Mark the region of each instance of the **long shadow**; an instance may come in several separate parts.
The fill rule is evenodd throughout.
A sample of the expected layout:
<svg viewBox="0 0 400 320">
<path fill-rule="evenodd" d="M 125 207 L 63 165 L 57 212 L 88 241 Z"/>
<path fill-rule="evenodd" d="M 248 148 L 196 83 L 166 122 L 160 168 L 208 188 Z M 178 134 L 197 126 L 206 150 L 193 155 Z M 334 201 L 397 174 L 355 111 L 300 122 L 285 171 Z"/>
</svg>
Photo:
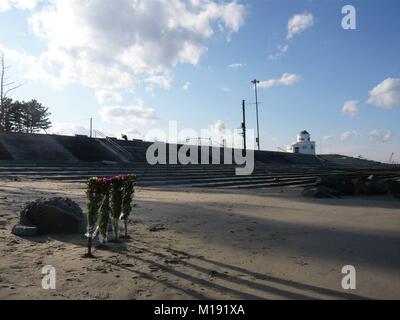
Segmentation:
<svg viewBox="0 0 400 320">
<path fill-rule="evenodd" d="M 274 294 L 288 299 L 303 300 L 311 300 L 315 298 L 301 294 L 295 293 L 265 285 L 238 278 L 222 273 L 218 273 L 217 277 L 222 279 L 228 281 L 241 285 L 245 286 L 268 293 Z M 197 265 L 195 265 L 187 261 L 184 261 L 183 265 L 203 273 L 209 276 L 213 271 Z M 171 257 L 161 253 L 150 250 L 146 248 L 140 247 L 135 246 L 135 248 L 142 250 L 162 258 L 167 259 L 171 259 Z M 182 252 L 179 253 L 192 258 L 192 256 Z M 234 290 L 229 288 L 224 287 L 224 290 Z M 158 264 L 158 266 L 162 266 L 165 271 L 165 266 Z M 216 285 L 212 283 L 206 282 L 213 285 Z M 259 297 L 256 299 L 264 299 Z M 245 293 L 241 293 L 244 294 L 249 295 Z"/>
<path fill-rule="evenodd" d="M 289 254 L 300 255 L 306 254 L 319 259 L 332 260 L 333 263 L 342 263 L 350 259 L 353 264 L 359 263 L 386 268 L 396 272 L 400 267 L 400 258 L 398 254 L 400 246 L 400 234 L 388 231 L 370 231 L 360 232 L 307 224 L 299 221 L 293 222 L 279 221 L 261 217 L 256 217 L 234 212 L 227 212 L 213 208 L 211 203 L 203 203 L 199 205 L 187 201 L 183 204 L 147 201 L 141 200 L 142 211 L 149 205 L 161 208 L 168 208 L 168 210 L 151 210 L 151 217 L 164 220 L 166 225 L 170 229 L 193 236 L 193 229 L 179 224 L 168 223 L 169 219 L 173 220 L 177 218 L 176 212 L 180 212 L 179 219 L 189 219 L 195 215 L 199 214 L 204 222 L 217 229 L 222 233 L 226 230 L 226 237 L 210 237 L 209 241 L 219 242 L 237 248 L 237 243 L 233 239 L 227 228 L 227 221 L 233 222 L 229 225 L 229 229 L 237 225 L 241 229 L 245 228 L 240 226 L 248 222 L 252 223 L 253 232 L 256 236 L 255 240 L 262 244 L 271 243 L 275 249 L 285 251 Z M 196 235 L 203 233 L 209 236 L 211 228 L 196 228 Z M 242 241 L 241 246 L 245 249 L 250 243 Z M 208 210 L 203 209 L 205 204 L 209 205 Z M 277 233 L 280 237 L 272 237 Z M 175 206 L 179 209 L 172 210 Z"/>
<path fill-rule="evenodd" d="M 145 279 L 160 283 L 166 286 L 174 289 L 192 297 L 196 299 L 203 300 L 210 300 L 210 298 L 205 295 L 194 290 L 189 288 L 183 288 L 172 283 L 164 279 L 159 279 L 147 273 L 140 271 L 124 266 L 119 265 L 119 264 L 108 261 L 104 261 L 107 263 L 119 268 L 136 274 Z"/>
<path fill-rule="evenodd" d="M 193 276 L 174 269 L 172 269 L 156 262 L 139 257 L 130 255 L 126 256 L 132 259 L 136 259 L 148 264 L 156 266 L 161 270 L 170 274 L 178 278 L 184 279 L 193 283 L 219 291 L 226 294 L 232 295 L 240 299 L 251 300 L 265 300 L 262 297 L 255 295 L 243 292 L 214 283 Z M 310 299 L 310 298 L 302 295 L 298 295 L 297 299 Z M 283 290 L 282 293 L 286 293 Z"/>
<path fill-rule="evenodd" d="M 192 255 L 182 251 L 170 248 L 163 248 L 163 249 L 172 253 L 193 259 L 199 260 L 224 268 L 247 274 L 260 280 L 278 283 L 284 285 L 302 290 L 307 290 L 326 295 L 332 296 L 336 298 L 360 300 L 366 300 L 368 298 L 354 294 L 347 293 L 305 284 L 266 275 L 255 272 L 242 268 L 234 266 L 202 257 Z M 235 277 L 222 273 L 218 273 L 218 277 L 228 281 L 234 282 L 238 284 L 259 290 L 276 294 L 292 299 L 313 299 L 304 295 L 288 292 L 268 286 Z M 198 271 L 209 274 L 211 270 L 202 267 L 189 262 L 186 259 L 183 264 L 186 266 Z M 145 251 L 162 258 L 166 259 L 171 258 L 165 254 L 141 247 L 134 246 L 136 248 Z M 291 293 L 288 296 L 287 293 Z"/>
<path fill-rule="evenodd" d="M 169 248 L 165 249 L 178 254 L 185 255 L 193 259 L 197 259 L 220 267 L 233 270 L 237 272 L 244 273 L 254 277 L 258 279 L 277 283 L 303 290 L 307 290 L 326 295 L 332 296 L 336 298 L 348 299 L 363 300 L 369 300 L 369 298 L 354 294 L 342 292 L 301 283 L 290 280 L 287 280 L 267 275 L 252 271 L 239 267 L 214 260 L 208 259 L 202 256 L 194 256 L 184 252 Z"/>
</svg>

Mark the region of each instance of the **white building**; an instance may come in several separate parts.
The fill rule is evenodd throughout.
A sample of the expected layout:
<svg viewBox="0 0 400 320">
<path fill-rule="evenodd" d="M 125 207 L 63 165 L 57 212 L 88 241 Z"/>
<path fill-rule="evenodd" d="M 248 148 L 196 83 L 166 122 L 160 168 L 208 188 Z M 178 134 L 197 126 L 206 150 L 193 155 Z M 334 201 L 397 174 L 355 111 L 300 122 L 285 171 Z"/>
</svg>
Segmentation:
<svg viewBox="0 0 400 320">
<path fill-rule="evenodd" d="M 288 146 L 287 151 L 291 153 L 307 154 L 314 155 L 316 154 L 316 142 L 312 141 L 311 142 L 311 137 L 309 133 L 305 130 L 304 129 L 297 137 L 297 142 L 295 142 L 290 146 Z"/>
</svg>

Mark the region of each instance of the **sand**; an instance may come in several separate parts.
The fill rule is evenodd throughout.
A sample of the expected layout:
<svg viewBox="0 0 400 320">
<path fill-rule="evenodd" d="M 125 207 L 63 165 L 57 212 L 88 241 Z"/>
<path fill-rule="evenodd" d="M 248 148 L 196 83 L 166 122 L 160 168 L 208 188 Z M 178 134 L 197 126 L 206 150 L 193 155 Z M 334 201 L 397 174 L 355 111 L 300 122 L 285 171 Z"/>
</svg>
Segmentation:
<svg viewBox="0 0 400 320">
<path fill-rule="evenodd" d="M 17 223 L 20 207 L 27 201 L 43 196 L 69 196 L 85 208 L 86 203 L 83 191 L 84 184 L 41 181 L 4 181 L 0 182 L 0 299 L 364 299 L 400 299 L 400 201 L 389 197 L 352 198 L 322 200 L 301 198 L 299 189 L 294 188 L 262 190 L 180 189 L 137 189 L 136 206 L 129 225 L 131 239 L 120 244 L 110 244 L 108 250 L 94 250 L 96 259 L 84 259 L 86 241 L 83 237 L 50 235 L 26 240 L 11 234 L 12 226 Z M 342 290 L 342 268 L 346 265 L 353 265 L 356 269 L 357 290 Z M 42 267 L 52 265 L 56 271 L 56 290 L 42 289 Z M 154 225 L 160 225 L 166 229 L 153 232 L 148 230 Z"/>
</svg>

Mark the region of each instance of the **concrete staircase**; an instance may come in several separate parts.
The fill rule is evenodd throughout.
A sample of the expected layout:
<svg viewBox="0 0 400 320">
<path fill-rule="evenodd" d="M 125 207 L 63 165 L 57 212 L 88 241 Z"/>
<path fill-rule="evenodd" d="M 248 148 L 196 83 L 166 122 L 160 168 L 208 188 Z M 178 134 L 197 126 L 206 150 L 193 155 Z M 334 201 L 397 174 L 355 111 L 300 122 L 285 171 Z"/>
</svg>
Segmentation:
<svg viewBox="0 0 400 320">
<path fill-rule="evenodd" d="M 234 188 L 266 188 L 271 187 L 308 185 L 314 183 L 318 177 L 329 174 L 363 174 L 368 175 L 372 174 L 390 177 L 400 177 L 400 170 L 396 172 L 379 170 L 359 171 L 355 172 L 342 170 L 327 170 L 323 168 L 265 165 L 257 165 L 254 172 L 251 176 L 235 176 L 235 165 L 164 165 L 152 166 L 140 164 L 128 164 L 122 163 L 115 166 L 107 166 L 99 164 L 66 163 L 62 164 L 47 163 L 33 164 L 18 162 L 4 162 L 0 163 L 0 179 L 16 179 L 49 180 L 83 182 L 89 177 L 96 176 L 107 177 L 120 174 L 135 173 L 138 177 L 138 185 L 143 187 L 160 186 L 180 186 L 209 188 L 213 187 Z"/>
<path fill-rule="evenodd" d="M 305 185 L 314 183 L 319 176 L 329 174 L 370 174 L 389 175 L 398 174 L 399 168 L 370 161 L 335 155 L 322 156 L 318 157 L 309 155 L 291 154 L 282 152 L 260 151 L 255 151 L 255 170 L 251 176 L 237 176 L 235 172 L 236 166 L 219 164 L 207 165 L 161 165 L 151 166 L 147 164 L 146 157 L 147 148 L 153 143 L 139 140 L 125 141 L 106 137 L 100 138 L 91 138 L 84 136 L 68 136 L 10 133 L 0 133 L 0 179 L 29 179 L 40 180 L 44 179 L 68 181 L 83 181 L 92 176 L 110 176 L 127 173 L 135 173 L 138 177 L 138 185 L 143 186 L 184 186 L 193 187 L 260 188 L 265 187 Z M 225 149 L 215 148 L 216 153 L 220 154 L 222 160 Z M 202 150 L 198 151 L 200 161 Z M 213 155 L 210 151 L 209 161 Z"/>
</svg>

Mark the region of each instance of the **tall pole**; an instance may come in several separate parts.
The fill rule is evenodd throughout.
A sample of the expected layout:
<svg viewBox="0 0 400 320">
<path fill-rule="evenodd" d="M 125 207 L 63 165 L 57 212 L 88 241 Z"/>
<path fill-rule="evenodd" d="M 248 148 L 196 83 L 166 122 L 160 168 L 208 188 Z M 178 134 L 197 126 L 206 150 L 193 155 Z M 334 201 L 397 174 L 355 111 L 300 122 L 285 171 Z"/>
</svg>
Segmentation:
<svg viewBox="0 0 400 320">
<path fill-rule="evenodd" d="M 93 120 L 94 119 L 90 118 L 90 138 L 92 138 L 93 124 Z"/>
<path fill-rule="evenodd" d="M 259 152 L 260 150 L 260 138 L 259 121 L 259 114 L 258 101 L 258 97 L 257 84 L 258 84 L 261 82 L 255 79 L 251 82 L 254 84 L 255 88 L 256 106 L 257 122 L 257 142 Z"/>
<path fill-rule="evenodd" d="M 244 147 L 245 152 L 247 150 L 246 137 L 246 121 L 245 104 L 245 100 L 242 101 L 243 117 L 242 129 L 243 131 Z"/>
</svg>

